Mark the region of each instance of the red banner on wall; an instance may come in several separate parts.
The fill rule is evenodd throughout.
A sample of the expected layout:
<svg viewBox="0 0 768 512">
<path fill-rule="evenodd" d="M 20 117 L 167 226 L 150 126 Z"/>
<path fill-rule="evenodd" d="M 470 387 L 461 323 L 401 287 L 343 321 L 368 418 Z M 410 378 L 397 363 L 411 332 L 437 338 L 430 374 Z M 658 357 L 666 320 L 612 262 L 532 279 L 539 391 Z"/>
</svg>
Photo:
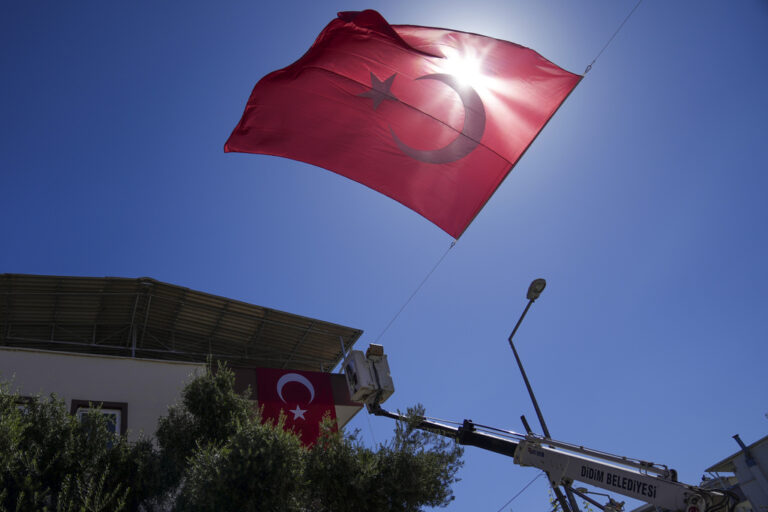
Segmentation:
<svg viewBox="0 0 768 512">
<path fill-rule="evenodd" d="M 320 431 L 320 422 L 327 413 L 333 421 L 336 417 L 330 375 L 326 373 L 265 368 L 257 369 L 257 383 L 258 389 L 257 398 L 259 407 L 263 407 L 263 420 L 277 420 L 282 412 L 286 417 L 286 429 L 292 429 L 298 434 L 305 445 L 312 445 L 318 438 Z"/>
</svg>

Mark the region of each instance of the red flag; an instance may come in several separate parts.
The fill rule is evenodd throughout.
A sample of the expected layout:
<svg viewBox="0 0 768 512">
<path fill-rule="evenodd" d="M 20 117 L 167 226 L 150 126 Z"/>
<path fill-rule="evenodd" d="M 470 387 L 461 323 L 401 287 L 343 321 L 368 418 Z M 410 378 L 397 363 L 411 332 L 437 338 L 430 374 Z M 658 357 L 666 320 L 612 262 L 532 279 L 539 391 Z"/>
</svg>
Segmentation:
<svg viewBox="0 0 768 512">
<path fill-rule="evenodd" d="M 308 52 L 292 65 L 264 76 L 254 87 L 242 117 L 225 146 L 225 150 L 281 156 L 320 166 L 373 188 L 416 211 L 457 239 L 465 230 L 581 77 L 557 67 L 534 51 L 512 43 L 483 36 L 437 28 L 390 25 L 374 10 L 343 12 L 324 29 Z"/>
<path fill-rule="evenodd" d="M 263 407 L 263 419 L 277 419 L 282 411 L 286 418 L 286 428 L 293 428 L 300 436 L 304 445 L 312 445 L 317 440 L 320 430 L 319 426 L 324 415 L 329 414 L 334 421 L 336 417 L 332 389 L 329 374 L 325 373 L 289 370 L 261 368 L 256 371 L 257 381 L 257 399 L 259 407 Z"/>
</svg>

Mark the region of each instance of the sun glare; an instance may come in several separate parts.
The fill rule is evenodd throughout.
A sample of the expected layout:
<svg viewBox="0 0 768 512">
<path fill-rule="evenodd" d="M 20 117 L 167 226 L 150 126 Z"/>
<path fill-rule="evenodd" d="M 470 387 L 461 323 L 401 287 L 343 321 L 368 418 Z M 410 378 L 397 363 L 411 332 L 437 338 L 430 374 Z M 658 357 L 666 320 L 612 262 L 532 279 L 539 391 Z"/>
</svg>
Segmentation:
<svg viewBox="0 0 768 512">
<path fill-rule="evenodd" d="M 456 50 L 449 52 L 445 50 L 446 59 L 443 63 L 443 72 L 453 75 L 462 83 L 470 86 L 474 88 L 487 88 L 488 84 L 488 78 L 483 73 L 482 58 L 474 55 L 461 54 Z"/>
</svg>

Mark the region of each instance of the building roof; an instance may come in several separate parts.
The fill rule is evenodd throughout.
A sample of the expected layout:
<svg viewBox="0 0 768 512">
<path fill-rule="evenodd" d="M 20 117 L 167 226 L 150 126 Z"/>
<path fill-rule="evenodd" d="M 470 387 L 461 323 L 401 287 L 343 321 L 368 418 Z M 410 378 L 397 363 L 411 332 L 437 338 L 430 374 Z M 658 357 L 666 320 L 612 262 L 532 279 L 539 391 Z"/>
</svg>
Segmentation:
<svg viewBox="0 0 768 512">
<path fill-rule="evenodd" d="M 0 274 L 0 345 L 51 350 L 183 361 L 205 361 L 209 356 L 251 366 L 270 367 L 329 372 L 342 359 L 341 345 L 348 351 L 362 334 L 360 330 L 201 292 L 147 278 L 73 277 L 14 274 Z"/>
<path fill-rule="evenodd" d="M 742 450 L 735 452 L 735 453 L 706 469 L 707 472 L 734 472 L 735 468 L 734 461 L 739 455 L 744 454 Z M 768 443 L 768 436 L 766 436 L 747 446 L 747 449 L 751 451 L 764 444 Z"/>
</svg>

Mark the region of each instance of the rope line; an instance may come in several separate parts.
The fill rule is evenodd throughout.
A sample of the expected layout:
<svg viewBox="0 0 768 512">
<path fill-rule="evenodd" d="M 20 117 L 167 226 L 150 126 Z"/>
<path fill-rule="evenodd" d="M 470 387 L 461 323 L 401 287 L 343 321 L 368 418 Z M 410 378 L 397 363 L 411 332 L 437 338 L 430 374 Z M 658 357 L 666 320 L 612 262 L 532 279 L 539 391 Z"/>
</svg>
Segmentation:
<svg viewBox="0 0 768 512">
<path fill-rule="evenodd" d="M 600 51 L 590 64 L 587 67 L 584 72 L 584 76 L 589 72 L 597 60 L 607 48 L 623 27 L 640 5 L 643 0 L 639 0 L 635 6 L 626 17 Z"/>
<path fill-rule="evenodd" d="M 390 327 L 395 321 L 434 272 L 439 266 L 445 258 L 450 250 L 456 245 L 456 240 L 453 240 L 447 249 L 417 287 L 406 301 L 392 318 L 384 329 L 375 340 L 377 344 Z"/>
<path fill-rule="evenodd" d="M 516 494 L 501 507 L 497 512 L 501 512 L 511 503 L 518 497 L 531 485 L 539 478 L 544 475 L 544 473 L 540 473 L 529 482 Z"/>
<path fill-rule="evenodd" d="M 374 446 L 378 446 L 378 443 L 377 443 L 375 434 L 373 430 L 372 425 L 370 418 L 371 414 L 366 414 L 366 416 L 368 423 L 369 430 Z"/>
</svg>

